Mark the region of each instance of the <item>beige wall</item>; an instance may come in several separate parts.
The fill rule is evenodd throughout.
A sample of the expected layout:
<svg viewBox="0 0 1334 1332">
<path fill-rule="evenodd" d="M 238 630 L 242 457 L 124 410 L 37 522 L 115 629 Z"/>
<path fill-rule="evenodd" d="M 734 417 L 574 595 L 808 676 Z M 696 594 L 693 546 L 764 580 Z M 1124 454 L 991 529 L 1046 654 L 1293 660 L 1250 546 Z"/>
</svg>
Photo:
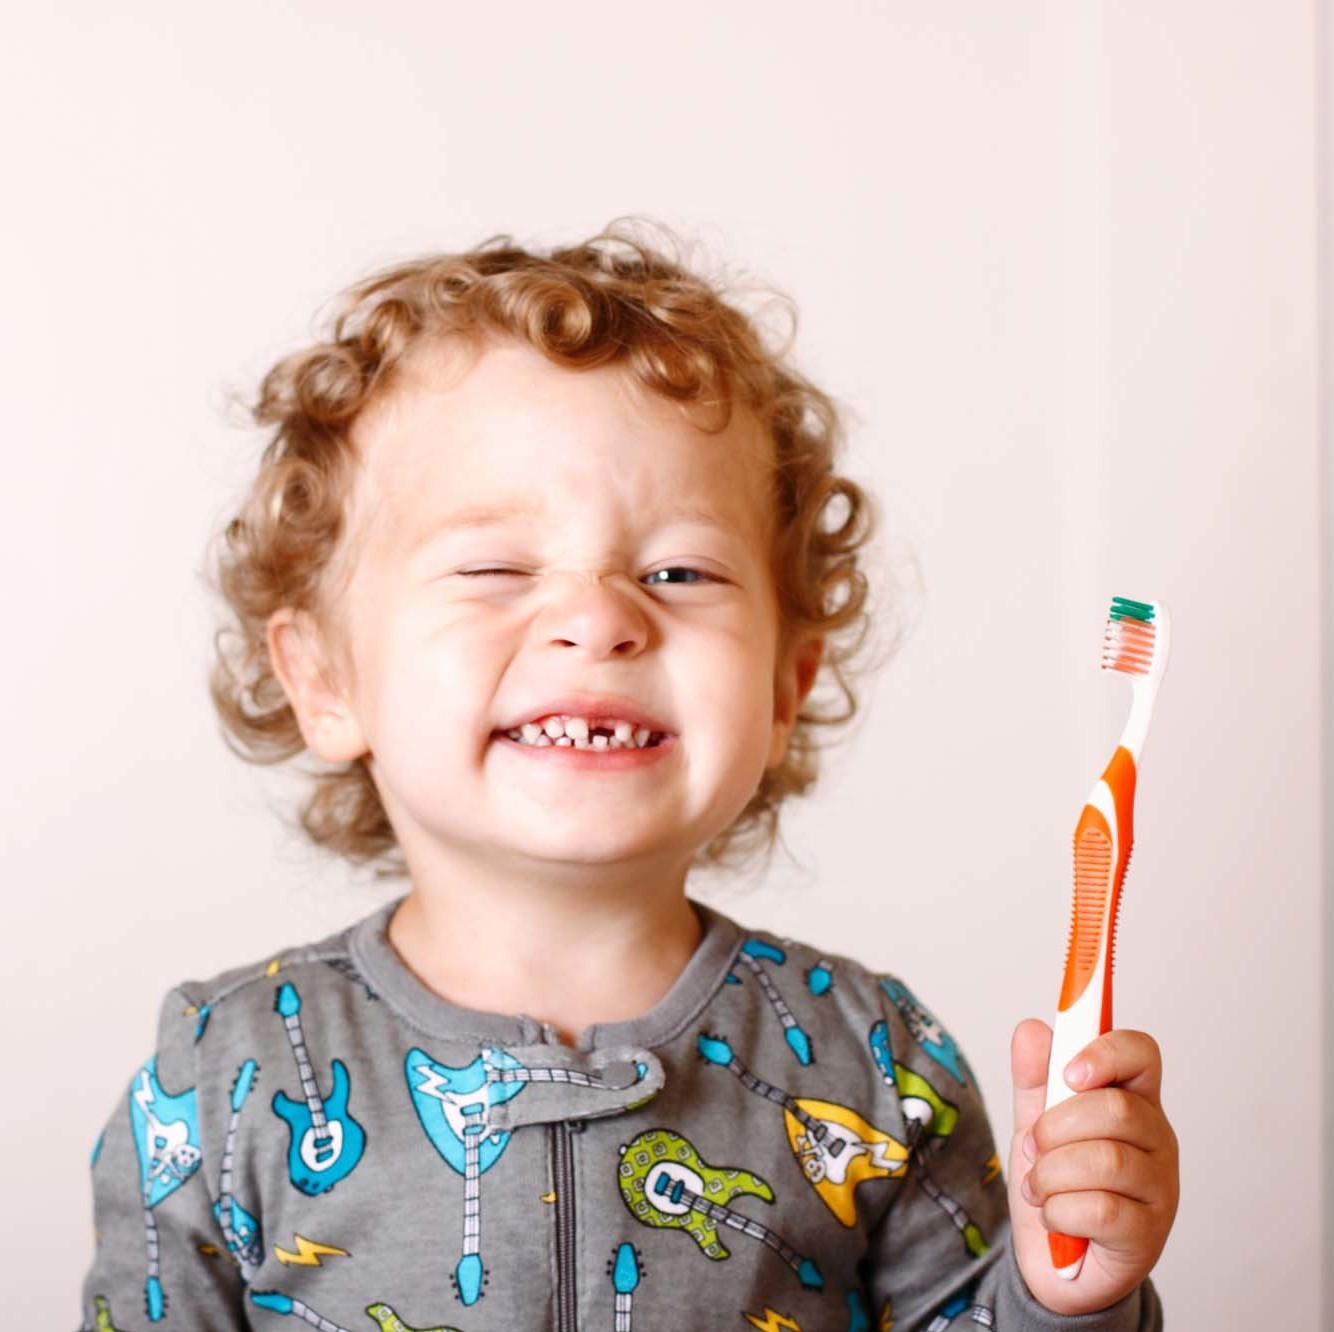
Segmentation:
<svg viewBox="0 0 1334 1332">
<path fill-rule="evenodd" d="M 223 402 L 305 334 L 316 303 L 370 267 L 427 246 L 465 245 L 501 229 L 536 242 L 571 239 L 628 210 L 656 215 L 797 298 L 802 364 L 856 412 L 849 467 L 885 497 L 888 564 L 917 559 L 916 628 L 867 697 L 863 723 L 787 827 L 801 870 L 781 865 L 749 898 L 709 894 L 731 912 L 898 971 L 958 1035 L 983 1084 L 1000 1139 L 1010 1132 L 1009 1033 L 1025 1015 L 1051 1016 L 1064 948 L 1072 822 L 1119 733 L 1129 688 L 1097 672 L 1103 614 L 1112 593 L 1161 597 L 1176 614 L 1176 649 L 1145 756 L 1118 966 L 1117 1023 L 1153 1031 L 1166 1051 L 1165 1103 L 1182 1139 L 1183 1195 L 1176 1231 L 1155 1274 L 1174 1328 L 1318 1327 L 1321 1259 L 1321 987 L 1320 458 L 1318 451 L 1315 10 L 1310 3 L 745 4 L 681 0 L 648 18 L 625 4 L 473 6 L 236 3 L 219 10 L 163 4 L 31 6 L 0 58 L 7 155 L 3 541 L 7 779 L 3 786 L 5 1226 L 0 1288 L 45 1291 L 43 1327 L 71 1326 L 92 1241 L 87 1160 L 97 1131 L 149 1044 L 165 987 L 321 934 L 382 899 L 304 852 L 267 807 L 283 785 L 243 766 L 218 739 L 203 685 L 211 615 L 198 575 L 204 546 L 259 447 L 224 421 Z"/>
</svg>

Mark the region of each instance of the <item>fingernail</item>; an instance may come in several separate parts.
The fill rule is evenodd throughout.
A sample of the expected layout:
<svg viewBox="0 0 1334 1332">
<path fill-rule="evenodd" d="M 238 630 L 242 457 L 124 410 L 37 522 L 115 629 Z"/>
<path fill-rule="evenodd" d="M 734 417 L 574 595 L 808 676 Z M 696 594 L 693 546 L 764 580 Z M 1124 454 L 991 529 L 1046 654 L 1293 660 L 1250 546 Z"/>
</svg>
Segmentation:
<svg viewBox="0 0 1334 1332">
<path fill-rule="evenodd" d="M 1085 1060 L 1074 1060 L 1065 1068 L 1064 1076 L 1068 1086 L 1075 1087 L 1081 1085 L 1088 1079 L 1090 1072 L 1090 1065 Z"/>
<path fill-rule="evenodd" d="M 1030 1174 L 1025 1174 L 1021 1182 L 1021 1192 L 1023 1196 L 1030 1204 L 1037 1205 L 1038 1199 L 1033 1188 L 1031 1181 L 1031 1171 Z"/>
<path fill-rule="evenodd" d="M 1022 1146 L 1023 1153 L 1030 1162 L 1036 1161 L 1036 1145 L 1035 1140 L 1032 1134 L 1028 1132 L 1023 1139 Z"/>
</svg>

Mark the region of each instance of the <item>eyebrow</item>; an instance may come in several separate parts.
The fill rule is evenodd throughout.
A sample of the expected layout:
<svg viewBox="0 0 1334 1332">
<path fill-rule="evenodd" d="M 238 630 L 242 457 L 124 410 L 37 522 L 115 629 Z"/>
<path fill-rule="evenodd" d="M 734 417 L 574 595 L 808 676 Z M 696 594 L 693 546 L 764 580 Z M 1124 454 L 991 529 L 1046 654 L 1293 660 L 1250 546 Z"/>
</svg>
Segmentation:
<svg viewBox="0 0 1334 1332">
<path fill-rule="evenodd" d="M 457 510 L 443 517 L 439 522 L 432 524 L 430 534 L 454 529 L 492 525 L 521 518 L 536 518 L 541 512 L 541 506 L 530 502 L 517 501 L 512 503 L 500 505 L 476 505 Z"/>
<path fill-rule="evenodd" d="M 413 543 L 413 550 L 449 532 L 462 529 L 491 526 L 519 519 L 537 519 L 543 512 L 543 506 L 529 501 L 517 501 L 507 504 L 470 506 L 457 510 L 430 524 Z M 713 526 L 725 531 L 735 531 L 735 524 L 706 507 L 696 504 L 679 504 L 661 514 L 661 521 L 690 522 Z"/>
</svg>

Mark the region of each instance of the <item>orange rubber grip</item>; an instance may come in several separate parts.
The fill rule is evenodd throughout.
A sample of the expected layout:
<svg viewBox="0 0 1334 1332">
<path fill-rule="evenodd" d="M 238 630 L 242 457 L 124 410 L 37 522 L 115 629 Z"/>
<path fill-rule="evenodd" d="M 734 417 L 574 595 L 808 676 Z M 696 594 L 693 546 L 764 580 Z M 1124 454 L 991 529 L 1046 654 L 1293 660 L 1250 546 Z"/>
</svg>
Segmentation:
<svg viewBox="0 0 1334 1332">
<path fill-rule="evenodd" d="M 1080 998 L 1094 975 L 1103 944 L 1102 923 L 1111 896 L 1110 924 L 1113 937 L 1107 941 L 1108 963 L 1104 973 L 1099 1032 L 1111 1030 L 1111 990 L 1116 924 L 1119 918 L 1120 895 L 1133 844 L 1133 808 L 1136 779 L 1135 762 L 1128 750 L 1118 747 L 1102 776 L 1111 791 L 1120 835 L 1116 866 L 1111 865 L 1112 834 L 1102 813 L 1091 804 L 1085 804 L 1073 836 L 1074 862 L 1074 896 L 1065 970 L 1058 1007 L 1063 1012 Z"/>
<path fill-rule="evenodd" d="M 1074 898 L 1065 972 L 1058 1008 L 1064 1012 L 1082 997 L 1095 972 L 1104 943 L 1102 925 L 1110 893 L 1109 935 L 1100 1006 L 1099 1035 L 1112 1029 L 1112 985 L 1116 927 L 1119 920 L 1120 896 L 1133 845 L 1133 808 L 1137 772 L 1132 754 L 1119 745 L 1102 776 L 1112 795 L 1119 833 L 1116 866 L 1111 866 L 1112 833 L 1103 814 L 1091 804 L 1085 804 L 1074 834 Z M 1088 1248 L 1088 1239 L 1052 1231 L 1047 1237 L 1053 1267 L 1065 1270 L 1080 1260 Z"/>
</svg>

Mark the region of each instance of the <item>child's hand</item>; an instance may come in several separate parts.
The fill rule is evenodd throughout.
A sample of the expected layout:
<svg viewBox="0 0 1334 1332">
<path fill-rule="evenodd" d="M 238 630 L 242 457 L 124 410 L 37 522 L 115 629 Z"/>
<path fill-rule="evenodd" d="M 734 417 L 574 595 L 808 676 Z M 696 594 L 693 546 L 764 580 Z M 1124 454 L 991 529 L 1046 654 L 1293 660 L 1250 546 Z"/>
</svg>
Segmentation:
<svg viewBox="0 0 1334 1332">
<path fill-rule="evenodd" d="M 1146 1277 L 1162 1252 L 1176 1212 L 1179 1194 L 1177 1139 L 1159 1103 L 1162 1069 L 1160 1048 L 1148 1033 L 1115 1029 L 1094 1039 L 1079 1054 L 1092 1068 L 1074 1096 L 1044 1112 L 1052 1030 L 1038 1019 L 1027 1019 L 1015 1029 L 1011 1045 L 1015 1130 L 1009 1158 L 1008 1186 L 1015 1252 L 1024 1281 L 1037 1300 L 1056 1313 L 1067 1315 L 1102 1310 L 1122 1299 Z M 1048 1229 L 1091 1239 L 1080 1272 L 1073 1281 L 1057 1276 L 1048 1250 Z M 1037 1144 L 1032 1163 L 1023 1147 L 1029 1133 Z M 1035 1201 L 1024 1195 L 1026 1181 Z"/>
</svg>

